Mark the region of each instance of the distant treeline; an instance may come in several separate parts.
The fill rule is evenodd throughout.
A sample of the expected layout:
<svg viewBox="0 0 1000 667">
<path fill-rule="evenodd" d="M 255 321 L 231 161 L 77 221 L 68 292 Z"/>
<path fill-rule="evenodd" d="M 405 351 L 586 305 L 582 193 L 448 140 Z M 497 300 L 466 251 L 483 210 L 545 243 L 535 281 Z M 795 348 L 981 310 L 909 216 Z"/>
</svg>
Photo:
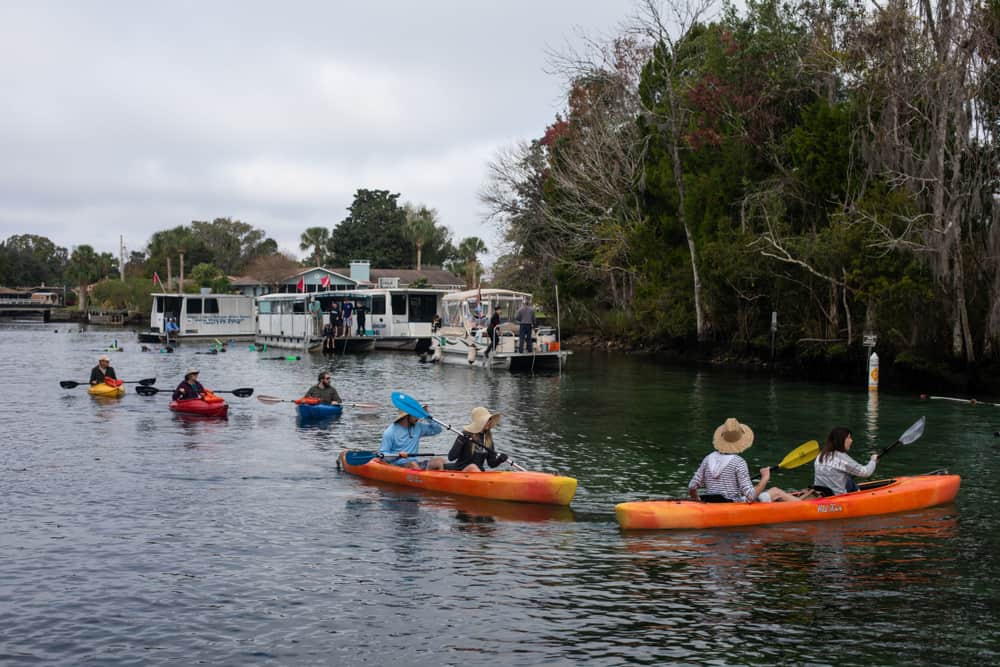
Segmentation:
<svg viewBox="0 0 1000 667">
<path fill-rule="evenodd" d="M 1000 120 L 1000 1 L 953 3 L 907 0 L 883 2 L 752 2 L 710 16 L 709 7 L 649 0 L 622 35 L 588 53 L 557 56 L 553 64 L 567 79 L 567 108 L 539 138 L 498 154 L 482 196 L 513 250 L 495 266 L 496 282 L 549 295 L 558 282 L 565 322 L 638 342 L 691 348 L 696 344 L 764 358 L 770 351 L 772 313 L 777 313 L 776 345 L 780 356 L 863 363 L 862 334 L 877 333 L 879 349 L 899 366 L 969 366 L 998 359 L 1000 337 L 1000 227 L 997 223 L 998 127 Z"/>
<path fill-rule="evenodd" d="M 210 287 L 221 293 L 229 289 L 229 276 L 247 276 L 273 286 L 307 266 L 347 267 L 351 259 L 367 259 L 378 268 L 421 268 L 422 263 L 440 265 L 469 280 L 484 273 L 477 257 L 489 250 L 479 237 L 465 237 L 455 246 L 450 229 L 439 223 L 436 211 L 422 205 L 398 204 L 399 195 L 385 190 L 358 189 L 345 218 L 331 228 L 310 227 L 301 234 L 299 249 L 310 253 L 302 262 L 278 249 L 278 244 L 259 228 L 232 218 L 197 221 L 153 233 L 145 249 L 132 251 L 125 259 L 124 281 L 120 281 L 119 258 L 108 252 L 97 253 L 91 245 L 79 245 L 70 252 L 44 236 L 18 233 L 0 242 L 0 287 L 71 286 L 80 294 L 82 286 L 100 282 L 91 292 L 97 308 L 140 310 L 148 308 L 148 293 L 154 289 L 175 289 L 183 266 L 186 290 Z"/>
</svg>

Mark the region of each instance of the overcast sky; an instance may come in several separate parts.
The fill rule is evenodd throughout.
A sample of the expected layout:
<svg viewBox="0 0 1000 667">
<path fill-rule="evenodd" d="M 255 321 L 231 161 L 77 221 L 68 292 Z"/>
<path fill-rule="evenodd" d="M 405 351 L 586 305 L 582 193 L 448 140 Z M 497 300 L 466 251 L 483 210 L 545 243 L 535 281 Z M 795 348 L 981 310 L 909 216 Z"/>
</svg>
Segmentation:
<svg viewBox="0 0 1000 667">
<path fill-rule="evenodd" d="M 485 182 L 486 166 L 499 148 L 538 137 L 563 107 L 563 82 L 550 72 L 547 52 L 581 44 L 580 36 L 611 37 L 634 10 L 633 0 L 564 0 L 324 2 L 41 2 L 4 0 L 0 12 L 0 240 L 21 232 L 43 235 L 68 248 L 85 243 L 117 255 L 120 233 L 129 251 L 143 249 L 153 232 L 198 220 L 231 217 L 264 229 L 284 249 L 300 256 L 298 237 L 307 226 L 333 226 L 344 218 L 357 188 L 388 189 L 408 201 L 433 206 L 458 239 L 472 235 L 483 237 L 494 256 L 497 239 L 493 225 L 485 225 L 477 194 Z"/>
</svg>

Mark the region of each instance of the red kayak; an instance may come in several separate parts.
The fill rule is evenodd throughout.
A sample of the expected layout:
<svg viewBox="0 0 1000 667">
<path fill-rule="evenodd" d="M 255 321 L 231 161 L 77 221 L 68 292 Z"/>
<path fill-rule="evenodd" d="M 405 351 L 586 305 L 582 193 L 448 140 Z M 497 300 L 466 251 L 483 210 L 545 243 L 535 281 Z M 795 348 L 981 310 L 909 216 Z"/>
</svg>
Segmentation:
<svg viewBox="0 0 1000 667">
<path fill-rule="evenodd" d="M 208 417 L 226 417 L 228 412 L 228 404 L 222 399 L 208 401 L 200 399 L 191 399 L 187 400 L 171 401 L 169 405 L 170 410 L 178 413 Z"/>
</svg>

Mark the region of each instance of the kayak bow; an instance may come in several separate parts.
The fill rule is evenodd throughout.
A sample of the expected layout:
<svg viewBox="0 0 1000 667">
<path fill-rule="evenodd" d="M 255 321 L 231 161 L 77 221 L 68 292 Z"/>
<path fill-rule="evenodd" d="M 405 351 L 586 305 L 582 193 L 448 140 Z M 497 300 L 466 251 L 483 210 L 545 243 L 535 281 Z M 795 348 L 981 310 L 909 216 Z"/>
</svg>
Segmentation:
<svg viewBox="0 0 1000 667">
<path fill-rule="evenodd" d="M 342 405 L 327 404 L 319 403 L 315 404 L 301 403 L 296 406 L 299 417 L 306 419 L 317 419 L 332 418 L 341 415 L 343 409 Z"/>
<path fill-rule="evenodd" d="M 361 465 L 350 463 L 350 452 L 345 450 L 340 453 L 340 463 L 345 471 L 365 478 L 452 494 L 509 501 L 558 505 L 569 505 L 576 491 L 577 479 L 538 472 L 504 471 L 471 472 L 451 471 L 424 471 L 388 464 L 378 459 L 373 459 Z"/>
<path fill-rule="evenodd" d="M 124 385 L 111 386 L 102 382 L 91 386 L 88 389 L 88 393 L 93 396 L 99 397 L 112 398 L 121 397 L 126 393 Z"/>
<path fill-rule="evenodd" d="M 182 414 L 210 417 L 226 417 L 228 412 L 228 405 L 224 400 L 208 401 L 200 399 L 188 399 L 190 400 L 170 401 L 169 406 L 170 410 Z"/>
</svg>

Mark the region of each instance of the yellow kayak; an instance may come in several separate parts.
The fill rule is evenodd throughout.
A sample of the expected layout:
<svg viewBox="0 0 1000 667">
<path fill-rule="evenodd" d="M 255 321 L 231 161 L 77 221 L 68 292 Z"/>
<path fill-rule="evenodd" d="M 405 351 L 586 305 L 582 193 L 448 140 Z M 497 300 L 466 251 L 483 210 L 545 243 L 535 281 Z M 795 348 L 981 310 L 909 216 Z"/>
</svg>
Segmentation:
<svg viewBox="0 0 1000 667">
<path fill-rule="evenodd" d="M 99 383 L 89 387 L 88 393 L 94 396 L 110 398 L 115 398 L 124 396 L 126 392 L 123 385 L 113 387 L 103 383 Z"/>
</svg>

